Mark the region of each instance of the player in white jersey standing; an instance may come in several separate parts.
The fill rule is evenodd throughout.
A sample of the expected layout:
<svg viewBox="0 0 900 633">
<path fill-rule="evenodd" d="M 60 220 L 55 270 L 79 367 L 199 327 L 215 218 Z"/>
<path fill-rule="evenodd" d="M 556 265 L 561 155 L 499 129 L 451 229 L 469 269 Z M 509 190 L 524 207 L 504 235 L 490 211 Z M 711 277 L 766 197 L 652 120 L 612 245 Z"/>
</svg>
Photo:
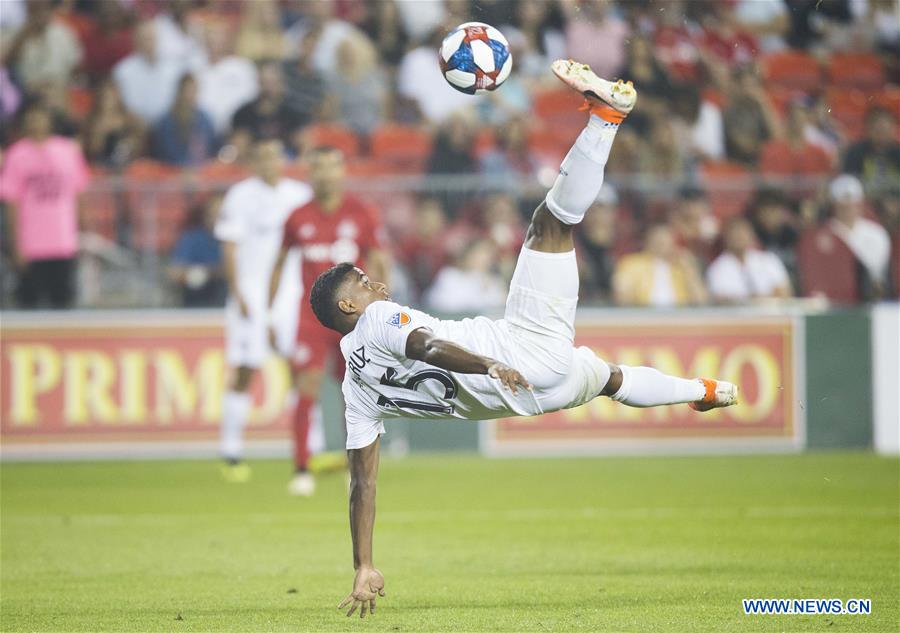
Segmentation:
<svg viewBox="0 0 900 633">
<path fill-rule="evenodd" d="M 275 139 L 261 139 L 254 144 L 253 155 L 255 175 L 232 186 L 226 194 L 214 233 L 223 244 L 225 268 L 229 291 L 226 307 L 226 360 L 230 370 L 230 381 L 223 399 L 220 451 L 225 462 L 222 472 L 226 480 L 239 482 L 249 480 L 250 468 L 241 461 L 243 452 L 243 432 L 251 407 L 250 387 L 254 374 L 270 354 L 269 337 L 268 283 L 275 260 L 280 250 L 284 222 L 293 210 L 311 200 L 312 190 L 306 183 L 283 177 L 284 162 L 282 142 Z M 297 309 L 300 299 L 299 260 L 295 257 L 285 265 L 295 272 L 285 276 L 288 282 L 281 285 L 272 313 L 281 354 L 290 358 L 296 329 Z"/>
<path fill-rule="evenodd" d="M 391 302 L 385 284 L 371 282 L 363 270 L 342 263 L 321 275 L 312 288 L 310 302 L 320 322 L 342 334 L 341 348 L 348 365 L 343 387 L 346 409 L 348 459 L 351 471 L 350 518 L 356 574 L 352 591 L 341 604 L 351 614 L 359 607 L 361 616 L 374 609 L 376 596 L 383 595 L 384 577 L 373 565 L 372 548 L 379 439 L 384 430 L 383 419 L 398 417 L 481 419 L 538 414 L 577 406 L 603 395 L 630 406 L 641 407 L 688 403 L 700 412 L 737 403 L 737 386 L 723 381 L 671 377 L 649 367 L 626 367 L 606 363 L 586 347 L 574 348 L 574 325 L 579 280 L 572 233 L 601 189 L 604 169 L 618 126 L 635 105 L 636 93 L 631 84 L 609 82 L 596 76 L 587 66 L 570 61 L 556 61 L 551 68 L 562 81 L 585 96 L 592 116 L 562 163 L 559 175 L 543 203 L 536 209 L 510 285 L 504 318 L 496 321 L 483 317 L 448 322 Z"/>
</svg>

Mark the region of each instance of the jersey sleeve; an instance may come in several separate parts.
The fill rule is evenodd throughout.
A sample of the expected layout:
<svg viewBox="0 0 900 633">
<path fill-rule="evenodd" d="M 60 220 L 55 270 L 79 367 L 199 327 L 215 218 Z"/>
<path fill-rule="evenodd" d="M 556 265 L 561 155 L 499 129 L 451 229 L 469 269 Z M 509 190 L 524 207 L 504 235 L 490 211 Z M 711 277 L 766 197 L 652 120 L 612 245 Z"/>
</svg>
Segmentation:
<svg viewBox="0 0 900 633">
<path fill-rule="evenodd" d="M 224 198 L 214 230 L 215 237 L 221 241 L 240 242 L 247 237 L 246 216 L 246 211 L 242 208 L 240 192 L 232 187 Z"/>
<path fill-rule="evenodd" d="M 365 311 L 367 343 L 374 347 L 398 359 L 406 359 L 406 344 L 409 334 L 419 328 L 431 326 L 431 322 L 425 314 L 389 301 L 379 301 L 370 305 Z"/>
</svg>

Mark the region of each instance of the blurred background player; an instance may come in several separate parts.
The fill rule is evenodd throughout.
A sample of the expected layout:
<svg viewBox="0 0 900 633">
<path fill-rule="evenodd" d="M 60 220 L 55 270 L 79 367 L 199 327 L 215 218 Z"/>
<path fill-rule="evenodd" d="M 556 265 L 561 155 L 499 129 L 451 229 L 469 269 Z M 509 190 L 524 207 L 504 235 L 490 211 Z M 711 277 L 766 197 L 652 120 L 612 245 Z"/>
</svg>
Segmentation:
<svg viewBox="0 0 900 633">
<path fill-rule="evenodd" d="M 297 246 L 300 252 L 304 294 L 308 292 L 318 275 L 340 262 L 348 261 L 367 266 L 373 279 L 387 280 L 389 265 L 388 255 L 383 247 L 383 229 L 378 212 L 360 199 L 344 191 L 345 165 L 343 153 L 332 147 L 319 147 L 311 151 L 309 177 L 315 198 L 293 211 L 285 224 L 281 250 L 272 272 L 269 299 L 276 302 L 286 277 L 290 278 L 295 273 L 282 274 L 290 250 Z M 313 414 L 317 407 L 323 379 L 328 364 L 338 382 L 343 379 L 344 366 L 339 346 L 340 335 L 320 324 L 312 312 L 310 304 L 305 298 L 301 302 L 296 346 L 293 357 L 297 395 L 293 426 L 295 475 L 289 485 L 289 493 L 299 496 L 308 496 L 314 493 L 315 483 L 309 468 L 308 438 Z"/>
<path fill-rule="evenodd" d="M 308 202 L 312 196 L 311 188 L 304 183 L 284 177 L 283 143 L 274 139 L 260 139 L 253 146 L 254 176 L 237 183 L 226 194 L 214 234 L 223 243 L 224 267 L 230 295 L 226 305 L 226 358 L 231 374 L 222 409 L 221 452 L 224 459 L 223 476 L 229 481 L 246 481 L 251 473 L 243 462 L 243 431 L 253 401 L 249 389 L 254 374 L 270 354 L 267 323 L 269 311 L 266 290 L 279 247 L 284 222 L 293 209 Z M 284 355 L 289 356 L 295 326 L 296 302 L 300 300 L 299 276 L 296 257 L 288 263 L 290 283 L 284 283 L 273 305 L 275 335 L 271 345 Z M 279 261 L 279 270 L 285 266 L 286 254 Z"/>
</svg>

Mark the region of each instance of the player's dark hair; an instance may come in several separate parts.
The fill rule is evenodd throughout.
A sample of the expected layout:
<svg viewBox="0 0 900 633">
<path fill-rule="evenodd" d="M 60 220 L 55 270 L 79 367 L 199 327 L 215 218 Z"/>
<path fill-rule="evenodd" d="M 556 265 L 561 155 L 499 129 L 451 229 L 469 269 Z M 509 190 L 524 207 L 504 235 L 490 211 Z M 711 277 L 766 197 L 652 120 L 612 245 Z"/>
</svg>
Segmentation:
<svg viewBox="0 0 900 633">
<path fill-rule="evenodd" d="M 320 274 L 314 283 L 310 292 L 310 304 L 315 315 L 322 325 L 331 329 L 339 331 L 337 325 L 339 310 L 335 296 L 337 292 L 349 273 L 355 270 L 354 264 L 347 262 L 336 265 Z"/>
</svg>

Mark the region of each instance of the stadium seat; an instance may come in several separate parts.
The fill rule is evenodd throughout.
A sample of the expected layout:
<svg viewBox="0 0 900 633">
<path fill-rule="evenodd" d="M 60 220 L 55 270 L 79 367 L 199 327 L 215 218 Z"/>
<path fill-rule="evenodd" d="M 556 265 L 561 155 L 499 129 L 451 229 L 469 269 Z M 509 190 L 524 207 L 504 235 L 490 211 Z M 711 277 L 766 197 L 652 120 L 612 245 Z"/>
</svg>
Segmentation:
<svg viewBox="0 0 900 633">
<path fill-rule="evenodd" d="M 822 74 L 818 61 L 808 54 L 797 51 L 786 51 L 766 55 L 761 62 L 763 76 L 767 83 L 786 88 L 805 91 L 812 91 L 820 86 Z"/>
<path fill-rule="evenodd" d="M 874 104 L 890 111 L 899 122 L 900 120 L 900 88 L 894 87 L 888 87 L 876 93 L 874 100 Z"/>
<path fill-rule="evenodd" d="M 358 136 L 347 127 L 335 124 L 317 124 L 307 128 L 304 132 L 310 147 L 321 146 L 332 146 L 342 151 L 347 159 L 353 159 L 360 155 L 360 144 Z"/>
<path fill-rule="evenodd" d="M 116 241 L 117 206 L 116 195 L 103 183 L 98 188 L 90 187 L 81 196 L 83 212 L 84 229 L 89 232 L 97 234 L 111 241 Z"/>
<path fill-rule="evenodd" d="M 810 228 L 802 234 L 797 247 L 798 267 L 800 278 L 800 288 L 802 296 L 810 297 L 823 296 L 836 303 L 843 304 L 850 304 L 858 302 L 859 292 L 856 259 L 845 243 L 836 236 L 828 226 Z"/>
<path fill-rule="evenodd" d="M 560 162 L 566 154 L 575 138 L 564 134 L 558 129 L 552 126 L 534 125 L 529 129 L 528 136 L 528 144 L 531 152 L 551 162 Z"/>
<path fill-rule="evenodd" d="M 187 206 L 182 173 L 179 169 L 156 161 L 140 160 L 130 164 L 125 173 L 127 194 L 125 199 L 131 214 L 132 234 L 132 244 L 135 249 L 157 252 L 164 252 L 171 248 L 182 227 Z"/>
<path fill-rule="evenodd" d="M 866 92 L 861 90 L 831 87 L 826 94 L 826 101 L 830 109 L 830 114 L 841 126 L 842 130 L 847 137 L 852 140 L 859 139 L 863 135 L 866 112 L 874 102 Z"/>
<path fill-rule="evenodd" d="M 881 59 L 876 55 L 860 53 L 834 53 L 830 58 L 828 65 L 828 74 L 830 83 L 836 87 L 875 90 L 881 88 L 885 82 L 885 73 Z"/>
<path fill-rule="evenodd" d="M 227 163 L 217 160 L 206 162 L 195 171 L 196 178 L 202 182 L 221 186 L 228 185 L 248 177 L 252 173 L 245 165 L 235 162 Z"/>
<path fill-rule="evenodd" d="M 534 95 L 532 108 L 535 115 L 541 120 L 548 121 L 577 118 L 578 121 L 583 121 L 585 116 L 577 110 L 584 101 L 582 96 L 567 88 L 539 91 Z"/>
<path fill-rule="evenodd" d="M 495 147 L 496 140 L 493 130 L 489 128 L 483 128 L 478 131 L 473 142 L 473 149 L 476 157 L 480 158 Z"/>
<path fill-rule="evenodd" d="M 742 165 L 728 161 L 708 161 L 701 166 L 701 181 L 708 196 L 711 207 L 715 215 L 722 220 L 742 213 L 755 190 L 755 186 L 751 173 Z"/>
<path fill-rule="evenodd" d="M 397 163 L 424 163 L 430 154 L 432 146 L 432 138 L 427 132 L 416 126 L 396 124 L 387 124 L 376 129 L 371 136 L 371 155 L 372 159 L 391 161 Z"/>
</svg>

